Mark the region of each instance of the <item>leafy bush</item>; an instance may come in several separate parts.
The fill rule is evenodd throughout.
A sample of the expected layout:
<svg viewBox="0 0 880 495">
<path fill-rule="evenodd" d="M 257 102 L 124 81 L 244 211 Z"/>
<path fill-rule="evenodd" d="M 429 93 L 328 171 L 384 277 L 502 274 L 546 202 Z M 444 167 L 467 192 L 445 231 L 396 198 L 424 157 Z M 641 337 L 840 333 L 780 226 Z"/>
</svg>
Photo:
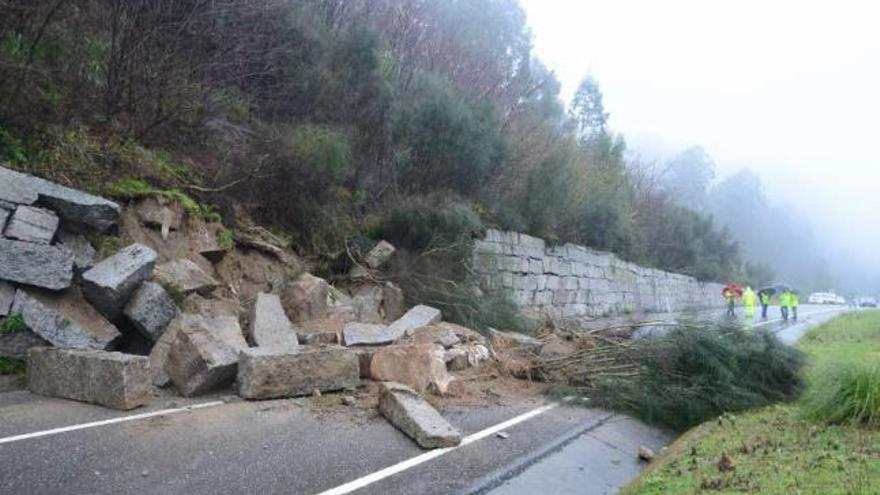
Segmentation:
<svg viewBox="0 0 880 495">
<path fill-rule="evenodd" d="M 676 327 L 665 334 L 648 336 L 634 341 L 629 351 L 640 367 L 638 372 L 630 376 L 604 378 L 597 383 L 596 398 L 606 406 L 631 412 L 648 422 L 681 430 L 722 414 L 795 399 L 802 389 L 801 370 L 805 360 L 801 352 L 784 344 L 767 331 L 749 332 L 728 324 L 707 324 Z"/>
<path fill-rule="evenodd" d="M 809 418 L 833 424 L 848 423 L 862 424 L 875 428 L 880 427 L 880 366 L 861 363 L 837 362 L 823 368 L 816 376 L 804 397 L 803 408 Z"/>
<path fill-rule="evenodd" d="M 13 314 L 0 321 L 0 334 L 12 334 L 26 331 L 28 328 L 21 314 Z"/>
</svg>

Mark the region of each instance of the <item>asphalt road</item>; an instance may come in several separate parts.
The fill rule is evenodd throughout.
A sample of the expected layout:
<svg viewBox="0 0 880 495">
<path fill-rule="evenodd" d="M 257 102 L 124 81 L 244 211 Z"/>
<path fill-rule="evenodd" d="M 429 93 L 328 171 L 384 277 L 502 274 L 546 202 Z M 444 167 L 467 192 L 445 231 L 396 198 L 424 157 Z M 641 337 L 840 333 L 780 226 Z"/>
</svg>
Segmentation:
<svg viewBox="0 0 880 495">
<path fill-rule="evenodd" d="M 244 402 L 232 397 L 206 397 L 195 401 L 161 396 L 148 408 L 123 413 L 76 402 L 42 397 L 22 391 L 0 393 L 0 494 L 207 493 L 381 494 L 516 493 L 565 493 L 565 486 L 580 488 L 573 493 L 610 493 L 637 475 L 641 467 L 634 459 L 638 444 L 661 448 L 672 436 L 625 418 L 602 411 L 569 405 L 539 409 L 545 404 L 526 400 L 514 404 L 443 410 L 444 416 L 467 436 L 463 447 L 427 454 L 370 409 L 338 405 L 328 406 L 315 399 Z M 794 338 L 811 325 L 834 315 L 804 307 L 798 324 L 767 323 L 784 338 Z M 502 429 L 507 438 L 498 437 L 490 428 L 513 418 L 520 422 Z M 201 403 L 208 407 L 186 409 Z"/>
</svg>

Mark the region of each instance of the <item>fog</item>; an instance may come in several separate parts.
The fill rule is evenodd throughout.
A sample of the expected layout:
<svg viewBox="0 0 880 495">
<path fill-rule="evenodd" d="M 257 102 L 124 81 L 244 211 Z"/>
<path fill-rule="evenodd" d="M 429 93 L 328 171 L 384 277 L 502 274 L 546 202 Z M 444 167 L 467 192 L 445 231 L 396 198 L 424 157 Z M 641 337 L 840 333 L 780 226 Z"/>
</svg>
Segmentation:
<svg viewBox="0 0 880 495">
<path fill-rule="evenodd" d="M 876 119 L 880 112 L 880 40 L 874 25 L 880 11 L 868 2 L 741 1 L 737 2 L 673 1 L 520 0 L 532 27 L 536 53 L 561 79 L 565 96 L 571 95 L 584 75 L 591 74 L 601 83 L 612 129 L 625 135 L 631 151 L 647 159 L 663 161 L 689 146 L 701 145 L 714 160 L 719 180 L 747 166 L 759 175 L 769 202 L 808 221 L 813 240 L 810 246 L 761 245 L 762 249 L 801 258 L 807 253 L 826 259 L 835 288 L 844 293 L 880 292 L 880 257 L 875 252 L 880 242 L 880 167 L 876 158 Z M 741 215 L 751 215 L 749 206 L 743 205 Z M 784 269 L 779 276 L 794 276 Z"/>
</svg>

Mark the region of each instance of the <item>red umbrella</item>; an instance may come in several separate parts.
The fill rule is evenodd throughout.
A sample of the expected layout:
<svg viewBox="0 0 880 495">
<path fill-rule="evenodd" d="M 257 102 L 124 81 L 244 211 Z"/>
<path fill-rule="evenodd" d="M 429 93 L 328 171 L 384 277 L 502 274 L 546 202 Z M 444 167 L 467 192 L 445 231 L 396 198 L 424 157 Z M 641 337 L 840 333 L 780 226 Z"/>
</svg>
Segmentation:
<svg viewBox="0 0 880 495">
<path fill-rule="evenodd" d="M 725 295 L 729 292 L 735 293 L 738 297 L 743 295 L 743 288 L 739 284 L 733 283 L 729 283 L 722 289 L 722 294 Z"/>
</svg>

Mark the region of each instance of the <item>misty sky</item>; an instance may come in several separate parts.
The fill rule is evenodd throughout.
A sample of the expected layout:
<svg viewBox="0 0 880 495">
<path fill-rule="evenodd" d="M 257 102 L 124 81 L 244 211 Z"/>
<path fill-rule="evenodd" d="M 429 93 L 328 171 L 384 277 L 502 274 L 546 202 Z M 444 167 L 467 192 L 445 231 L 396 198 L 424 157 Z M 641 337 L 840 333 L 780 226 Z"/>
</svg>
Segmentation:
<svg viewBox="0 0 880 495">
<path fill-rule="evenodd" d="M 868 1 L 811 1 L 611 0 L 520 0 L 532 28 L 537 55 L 559 76 L 567 99 L 585 74 L 593 73 L 602 87 L 612 129 L 625 134 L 630 147 L 658 157 L 699 143 L 715 159 L 721 175 L 748 166 L 760 174 L 769 197 L 812 216 L 815 231 L 829 233 L 827 251 L 846 256 L 880 275 L 880 167 L 877 138 L 880 107 L 880 32 L 877 27 L 880 9 Z"/>
</svg>

